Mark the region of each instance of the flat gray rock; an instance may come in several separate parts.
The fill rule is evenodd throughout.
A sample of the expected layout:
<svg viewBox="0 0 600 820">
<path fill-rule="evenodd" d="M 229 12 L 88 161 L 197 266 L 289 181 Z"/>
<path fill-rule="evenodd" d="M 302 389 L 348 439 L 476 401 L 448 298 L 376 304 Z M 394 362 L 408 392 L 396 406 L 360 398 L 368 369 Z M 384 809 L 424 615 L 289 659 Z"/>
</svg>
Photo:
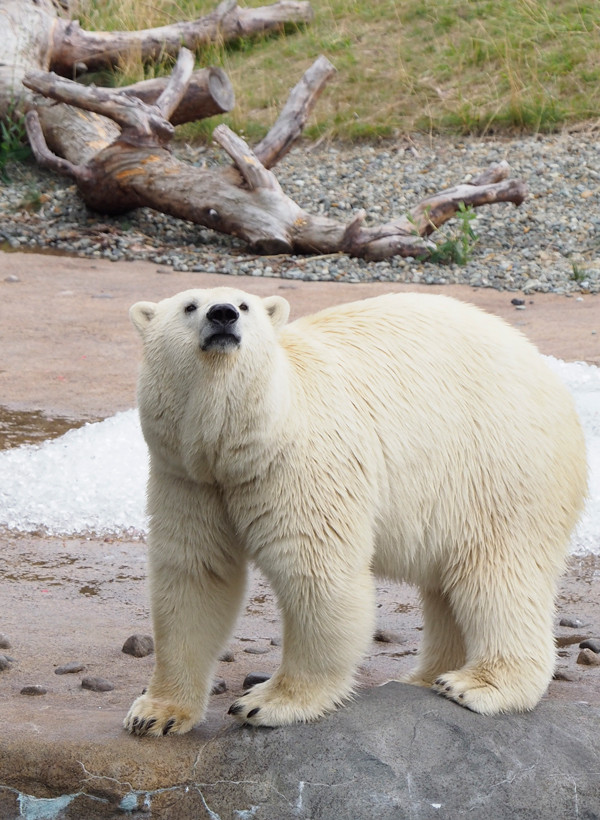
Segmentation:
<svg viewBox="0 0 600 820">
<path fill-rule="evenodd" d="M 354 703 L 316 724 L 272 730 L 244 729 L 212 744 L 213 784 L 201 788 L 207 806 L 221 818 L 243 816 L 235 813 L 253 810 L 249 817 L 271 820 L 304 817 L 314 820 L 377 818 L 383 820 L 477 817 L 494 819 L 600 817 L 600 709 L 586 705 L 544 702 L 534 712 L 523 715 L 487 717 L 475 714 L 429 692 L 395 682 L 370 691 Z"/>
<path fill-rule="evenodd" d="M 600 819 L 600 706 L 545 700 L 532 714 L 486 717 L 469 712 L 429 691 L 395 683 L 370 690 L 348 706 L 314 724 L 270 729 L 241 728 L 215 717 L 182 738 L 134 739 L 119 728 L 121 713 L 102 710 L 88 715 L 83 727 L 76 710 L 65 716 L 50 738 L 27 730 L 24 736 L 9 736 L 0 751 L 0 817 L 40 818 L 41 814 L 67 820 L 113 820 L 130 812 L 160 820 L 369 820 L 451 820 L 464 817 L 491 820 Z"/>
</svg>

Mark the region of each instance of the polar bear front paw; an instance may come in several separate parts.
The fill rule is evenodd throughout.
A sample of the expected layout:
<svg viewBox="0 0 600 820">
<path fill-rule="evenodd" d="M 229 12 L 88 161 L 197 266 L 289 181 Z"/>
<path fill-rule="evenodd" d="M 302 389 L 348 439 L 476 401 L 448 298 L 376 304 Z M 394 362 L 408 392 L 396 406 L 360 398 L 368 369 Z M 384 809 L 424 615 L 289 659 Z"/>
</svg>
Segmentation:
<svg viewBox="0 0 600 820">
<path fill-rule="evenodd" d="M 277 680 L 273 678 L 265 682 L 257 684 L 233 703 L 227 712 L 241 723 L 254 726 L 273 727 L 312 721 L 335 709 L 345 698 L 344 696 L 336 697 L 310 685 L 300 686 L 296 680 L 286 684 L 285 679 Z"/>
<path fill-rule="evenodd" d="M 172 734 L 182 734 L 190 730 L 195 723 L 188 711 L 165 701 L 155 699 L 143 694 L 134 701 L 123 723 L 125 729 L 131 733 L 140 736 L 148 735 L 156 737 Z"/>
</svg>

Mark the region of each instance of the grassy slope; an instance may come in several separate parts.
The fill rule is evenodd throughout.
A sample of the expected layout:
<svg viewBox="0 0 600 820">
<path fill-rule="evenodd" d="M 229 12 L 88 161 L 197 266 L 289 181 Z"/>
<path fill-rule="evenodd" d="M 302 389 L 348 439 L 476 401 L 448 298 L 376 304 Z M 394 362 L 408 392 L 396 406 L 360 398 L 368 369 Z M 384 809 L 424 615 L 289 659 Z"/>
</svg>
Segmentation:
<svg viewBox="0 0 600 820">
<path fill-rule="evenodd" d="M 227 70 L 236 91 L 237 109 L 224 120 L 253 139 L 260 137 L 275 118 L 291 88 L 318 55 L 324 53 L 338 69 L 337 77 L 328 85 L 306 132 L 309 137 L 323 134 L 345 138 L 386 136 L 417 131 L 486 133 L 550 131 L 567 124 L 600 116 L 600 0 L 317 0 L 311 0 L 316 20 L 306 29 L 226 48 L 212 48 L 199 56 L 199 65 L 220 64 Z M 141 28 L 199 16 L 213 10 L 218 3 L 205 0 L 80 0 L 82 24 L 93 29 Z M 120 82 L 142 78 L 140 65 L 130 64 Z M 186 138 L 208 132 L 206 126 L 185 127 Z M 268 0 L 242 0 L 249 6 L 268 4 Z"/>
</svg>

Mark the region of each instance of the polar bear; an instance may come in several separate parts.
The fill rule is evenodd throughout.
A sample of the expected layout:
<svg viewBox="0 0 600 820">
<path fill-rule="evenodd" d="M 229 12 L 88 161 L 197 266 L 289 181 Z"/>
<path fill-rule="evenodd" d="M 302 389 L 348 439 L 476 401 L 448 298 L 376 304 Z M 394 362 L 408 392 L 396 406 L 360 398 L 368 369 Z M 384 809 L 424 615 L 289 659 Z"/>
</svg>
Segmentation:
<svg viewBox="0 0 600 820">
<path fill-rule="evenodd" d="M 392 294 L 331 308 L 288 324 L 289 304 L 279 296 L 262 299 L 236 289 L 189 290 L 157 303 L 139 302 L 129 315 L 142 338 L 144 352 L 138 391 L 140 416 L 151 459 L 148 491 L 150 592 L 157 660 L 148 690 L 134 701 L 123 725 L 138 736 L 186 732 L 204 716 L 217 659 L 232 630 L 243 597 L 247 562 L 257 565 L 272 585 L 283 619 L 282 662 L 275 675 L 236 700 L 229 711 L 242 723 L 271 726 L 314 720 L 347 699 L 354 689 L 356 670 L 374 632 L 374 580 L 377 576 L 418 585 L 423 599 L 424 631 L 417 666 L 407 680 L 431 688 L 471 710 L 484 714 L 528 710 L 537 704 L 552 677 L 555 655 L 552 629 L 555 588 L 586 490 L 585 445 L 571 397 L 534 348 L 516 329 L 474 307 L 440 295 Z"/>
</svg>

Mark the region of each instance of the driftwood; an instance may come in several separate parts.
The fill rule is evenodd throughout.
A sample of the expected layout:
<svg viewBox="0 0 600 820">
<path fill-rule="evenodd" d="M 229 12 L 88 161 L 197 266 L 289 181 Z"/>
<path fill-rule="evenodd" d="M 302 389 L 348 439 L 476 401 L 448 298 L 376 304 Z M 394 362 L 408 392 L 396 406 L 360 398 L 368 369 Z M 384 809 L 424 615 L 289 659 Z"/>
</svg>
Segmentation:
<svg viewBox="0 0 600 820">
<path fill-rule="evenodd" d="M 120 214 L 144 205 L 245 240 L 253 251 L 264 253 L 345 253 L 377 260 L 395 255 L 425 256 L 436 246 L 427 236 L 456 213 L 461 204 L 476 206 L 503 201 L 519 204 L 526 195 L 523 182 L 509 178 L 509 167 L 502 162 L 474 181 L 441 192 L 418 203 L 408 215 L 380 226 L 368 227 L 362 211 L 346 225 L 328 217 L 310 214 L 284 193 L 271 169 L 300 135 L 309 114 L 335 68 L 322 56 L 313 64 L 293 90 L 278 120 L 254 151 L 225 125 L 216 127 L 213 137 L 235 164 L 218 168 L 194 168 L 176 159 L 170 147 L 175 125 L 230 110 L 234 103 L 232 86 L 221 68 L 193 71 L 193 58 L 189 50 L 209 41 L 231 39 L 278 28 L 287 23 L 309 22 L 312 12 L 309 3 L 285 0 L 257 9 L 241 9 L 234 0 L 224 0 L 212 14 L 195 21 L 138 32 L 86 32 L 76 23 L 58 16 L 52 0 L 0 0 L 0 21 L 6 34 L 0 74 L 0 118 L 6 113 L 8 101 L 17 99 L 21 111 L 26 111 L 27 132 L 38 163 L 72 177 L 88 207 L 103 214 Z M 114 64 L 133 51 L 148 61 L 179 53 L 171 78 L 142 82 L 121 90 L 85 86 L 65 78 L 79 71 Z"/>
<path fill-rule="evenodd" d="M 312 8 L 307 1 L 282 0 L 272 5 L 259 8 L 243 8 L 238 6 L 236 0 L 223 0 L 213 13 L 194 21 L 177 23 L 147 30 L 114 32 L 92 32 L 84 30 L 75 22 L 60 21 L 53 50 L 54 71 L 66 74 L 70 73 L 74 64 L 83 63 L 88 71 L 115 65 L 126 55 L 138 52 L 143 62 L 157 62 L 167 56 L 176 56 L 182 47 L 194 50 L 211 43 L 228 41 L 248 37 L 282 28 L 287 23 L 309 23 L 313 16 Z"/>
<path fill-rule="evenodd" d="M 279 120 L 254 151 L 225 125 L 218 125 L 212 137 L 232 159 L 235 166 L 212 169 L 190 167 L 173 156 L 168 146 L 174 130 L 168 119 L 185 94 L 191 70 L 191 55 L 183 49 L 169 83 L 153 106 L 115 90 L 87 88 L 49 73 L 31 73 L 25 79 L 26 86 L 43 95 L 111 119 L 121 131 L 112 142 L 107 139 L 85 163 L 59 157 L 49 150 L 35 110 L 27 115 L 27 130 L 35 154 L 39 163 L 72 177 L 88 206 L 98 212 L 116 214 L 144 205 L 245 240 L 254 251 L 262 253 L 329 253 L 342 252 L 370 259 L 383 259 L 394 255 L 425 256 L 436 246 L 426 237 L 455 214 L 462 204 L 476 206 L 503 201 L 520 204 L 525 196 L 525 186 L 520 180 L 508 179 L 509 170 L 506 162 L 496 165 L 476 180 L 441 192 L 418 203 L 409 214 L 382 226 L 366 227 L 362 211 L 348 224 L 307 212 L 284 193 L 269 166 L 273 166 L 299 134 L 311 108 L 334 68 L 324 57 L 319 58 L 293 90 Z"/>
</svg>

